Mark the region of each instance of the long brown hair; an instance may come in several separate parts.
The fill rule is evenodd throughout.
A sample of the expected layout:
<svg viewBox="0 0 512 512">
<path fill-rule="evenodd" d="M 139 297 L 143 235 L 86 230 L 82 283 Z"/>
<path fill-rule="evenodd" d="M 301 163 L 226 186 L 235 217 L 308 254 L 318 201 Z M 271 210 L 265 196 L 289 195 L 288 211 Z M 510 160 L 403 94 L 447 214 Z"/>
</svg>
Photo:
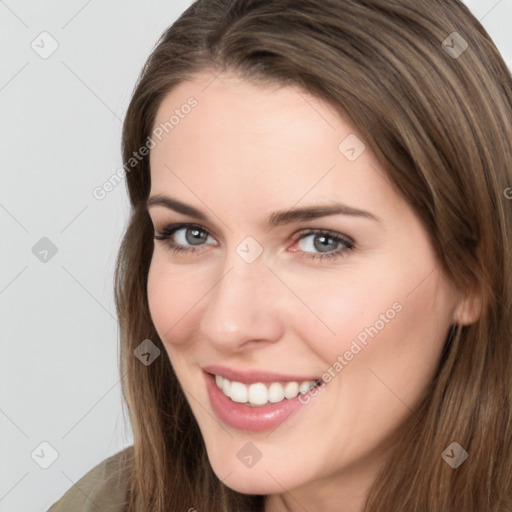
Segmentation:
<svg viewBox="0 0 512 512">
<path fill-rule="evenodd" d="M 406 511 L 411 512 L 512 512 L 512 356 L 511 333 L 512 292 L 511 239 L 512 203 L 504 192 L 512 186 L 512 79 L 502 57 L 483 27 L 460 0 L 206 0 L 193 3 L 162 35 L 143 68 L 128 109 L 123 130 L 123 158 L 125 163 L 146 143 L 154 127 L 155 114 L 165 95 L 180 83 L 207 69 L 216 74 L 227 70 L 258 84 L 293 85 L 330 103 L 359 130 L 387 172 L 389 178 L 424 223 L 444 271 L 461 290 L 476 290 L 481 298 L 481 315 L 475 323 L 451 328 L 435 377 L 407 421 L 400 428 L 399 443 L 370 491 L 366 512 Z M 261 511 L 265 497 L 244 495 L 227 488 L 211 470 L 201 433 L 150 318 L 146 286 L 153 247 L 153 227 L 145 207 L 150 188 L 149 156 L 125 172 L 132 211 L 116 264 L 115 293 L 120 324 L 122 384 L 134 437 L 128 492 L 129 512 L 206 511 L 210 512 Z M 147 367 L 134 356 L 134 348 L 149 338 L 163 354 Z M 468 452 L 468 459 L 455 470 L 440 457 L 454 440 Z"/>
</svg>

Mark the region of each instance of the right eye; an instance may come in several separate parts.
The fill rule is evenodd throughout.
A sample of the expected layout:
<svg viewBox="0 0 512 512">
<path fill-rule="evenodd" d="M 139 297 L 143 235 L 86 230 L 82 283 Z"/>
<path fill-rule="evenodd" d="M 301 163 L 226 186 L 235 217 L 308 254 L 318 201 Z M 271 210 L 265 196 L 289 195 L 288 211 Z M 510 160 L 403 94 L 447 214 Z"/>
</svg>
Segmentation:
<svg viewBox="0 0 512 512">
<path fill-rule="evenodd" d="M 213 241 L 215 246 L 219 244 L 209 235 L 207 230 L 201 226 L 196 224 L 183 224 L 168 225 L 159 233 L 154 236 L 155 240 L 164 241 L 166 246 L 176 252 L 185 251 L 186 253 L 193 252 L 201 252 L 203 251 L 192 246 L 205 245 L 203 242 L 207 241 L 209 236 Z"/>
</svg>

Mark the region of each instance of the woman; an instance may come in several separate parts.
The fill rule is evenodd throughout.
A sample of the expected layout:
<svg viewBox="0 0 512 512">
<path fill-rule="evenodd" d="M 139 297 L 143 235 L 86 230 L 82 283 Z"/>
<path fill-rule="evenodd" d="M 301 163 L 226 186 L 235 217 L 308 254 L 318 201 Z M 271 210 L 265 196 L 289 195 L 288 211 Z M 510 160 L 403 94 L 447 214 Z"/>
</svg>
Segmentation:
<svg viewBox="0 0 512 512">
<path fill-rule="evenodd" d="M 171 511 L 385 511 L 502 512 L 512 510 L 511 487 L 512 466 L 510 309 L 512 305 L 511 242 L 512 82 L 510 73 L 488 34 L 459 0 L 283 0 L 207 0 L 194 2 L 162 36 L 143 69 L 125 119 L 123 137 L 124 166 L 132 212 L 116 267 L 116 298 L 121 328 L 123 386 L 135 443 L 93 469 L 50 510 Z"/>
</svg>

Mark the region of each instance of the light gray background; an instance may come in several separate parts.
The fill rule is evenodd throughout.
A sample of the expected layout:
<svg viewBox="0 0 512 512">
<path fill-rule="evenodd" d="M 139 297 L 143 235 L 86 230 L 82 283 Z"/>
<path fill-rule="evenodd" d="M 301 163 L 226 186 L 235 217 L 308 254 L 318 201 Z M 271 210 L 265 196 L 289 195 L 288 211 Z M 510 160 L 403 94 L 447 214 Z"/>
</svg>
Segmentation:
<svg viewBox="0 0 512 512">
<path fill-rule="evenodd" d="M 0 192 L 0 224 L 2 244 L 0 271 L 1 344 L 0 361 L 0 512 L 28 512 L 45 510 L 82 476 L 100 461 L 132 443 L 131 427 L 123 421 L 118 364 L 118 332 L 112 289 L 114 261 L 129 211 L 124 182 L 99 201 L 91 193 L 121 167 L 120 144 L 121 125 L 137 75 L 161 32 L 192 2 L 188 0 L 123 1 L 105 0 L 59 0 L 51 2 L 28 0 L 0 0 L 0 165 L 3 183 Z M 512 69 L 512 0 L 467 0 L 467 4 L 489 32 Z M 58 248 L 56 254 L 43 263 L 32 252 L 33 246 L 45 236 Z M 34 39 L 40 53 L 51 48 L 49 36 L 37 37 L 46 30 L 60 46 L 45 60 L 31 46 Z M 40 443 L 47 442 L 58 452 L 58 458 L 45 470 L 38 464 L 50 462 L 51 450 Z"/>
</svg>

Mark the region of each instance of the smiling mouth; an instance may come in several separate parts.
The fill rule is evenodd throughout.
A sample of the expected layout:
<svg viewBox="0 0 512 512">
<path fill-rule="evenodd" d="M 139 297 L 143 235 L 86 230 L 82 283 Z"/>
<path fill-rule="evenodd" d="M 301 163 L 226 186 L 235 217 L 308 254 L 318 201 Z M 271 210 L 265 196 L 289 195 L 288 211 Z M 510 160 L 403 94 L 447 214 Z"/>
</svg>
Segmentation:
<svg viewBox="0 0 512 512">
<path fill-rule="evenodd" d="M 214 376 L 217 387 L 222 391 L 224 395 L 232 400 L 232 401 L 252 407 L 264 406 L 268 403 L 278 403 L 288 399 L 292 399 L 296 397 L 300 394 L 304 394 L 321 383 L 321 380 L 275 382 L 257 382 L 250 384 L 246 384 L 228 379 L 219 375 L 211 374 Z"/>
</svg>

